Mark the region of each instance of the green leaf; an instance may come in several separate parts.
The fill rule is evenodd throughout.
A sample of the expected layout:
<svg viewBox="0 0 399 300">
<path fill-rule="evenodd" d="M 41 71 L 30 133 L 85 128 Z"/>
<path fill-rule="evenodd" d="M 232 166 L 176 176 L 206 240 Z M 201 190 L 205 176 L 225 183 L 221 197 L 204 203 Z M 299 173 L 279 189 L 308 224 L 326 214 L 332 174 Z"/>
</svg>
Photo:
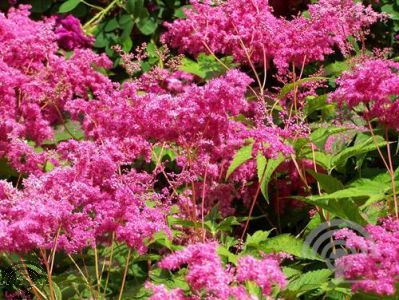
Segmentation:
<svg viewBox="0 0 399 300">
<path fill-rule="evenodd" d="M 225 73 L 226 71 L 225 67 L 221 65 L 219 61 L 217 61 L 214 57 L 209 55 L 205 55 L 204 53 L 200 53 L 197 58 L 197 62 L 187 58 L 183 58 L 181 66 L 178 68 L 182 71 L 192 74 L 196 75 L 204 79 L 211 79 L 215 77 L 219 76 Z M 220 58 L 224 65 L 232 68 L 237 66 L 233 61 L 233 59 L 230 55 L 226 57 Z"/>
<path fill-rule="evenodd" d="M 312 271 L 304 273 L 299 276 L 300 277 L 289 282 L 287 289 L 290 291 L 294 291 L 297 293 L 309 291 L 311 290 L 320 288 L 321 284 L 327 282 L 332 274 L 332 271 L 328 269 L 319 269 L 321 270 Z"/>
<path fill-rule="evenodd" d="M 132 21 L 132 19 L 131 15 L 127 14 L 124 14 L 119 17 L 119 22 L 118 22 L 121 27 L 122 27 L 126 24 Z"/>
<path fill-rule="evenodd" d="M 130 36 L 121 41 L 123 51 L 127 52 L 127 53 L 132 49 L 133 43 L 132 38 L 131 40 Z"/>
<path fill-rule="evenodd" d="M 314 153 L 310 152 L 305 155 L 304 157 L 309 159 L 313 161 L 314 159 L 316 163 L 316 164 L 322 166 L 324 169 L 329 170 L 330 170 L 331 166 L 331 160 L 332 156 L 330 155 L 328 155 L 323 152 L 315 151 Z"/>
<path fill-rule="evenodd" d="M 14 177 L 18 177 L 18 172 L 9 165 L 8 161 L 4 158 L 0 158 L 0 178 L 7 178 Z"/>
<path fill-rule="evenodd" d="M 157 243 L 165 247 L 170 250 L 175 249 L 172 242 L 169 237 L 165 232 L 162 231 L 154 233 L 150 242 L 150 244 L 155 243 Z"/>
<path fill-rule="evenodd" d="M 236 255 L 235 255 L 229 251 L 226 247 L 222 246 L 219 246 L 217 250 L 218 255 L 222 257 L 222 258 L 224 257 L 228 260 L 226 261 L 232 263 L 236 265 L 237 263 L 237 259 Z"/>
<path fill-rule="evenodd" d="M 262 182 L 261 183 L 266 175 L 266 172 L 267 160 L 265 156 L 260 153 L 262 152 L 258 152 L 257 159 L 257 173 L 259 184 L 261 184 L 261 189 L 262 193 L 266 199 L 268 199 L 267 194 L 268 181 L 267 183 L 266 181 Z"/>
<path fill-rule="evenodd" d="M 244 147 L 240 148 L 234 156 L 232 161 L 227 171 L 226 176 L 226 181 L 230 175 L 240 166 L 244 163 L 252 158 L 252 154 L 253 144 L 252 142 L 251 144 L 243 146 Z"/>
<path fill-rule="evenodd" d="M 137 26 L 141 33 L 142 33 L 145 35 L 150 35 L 154 33 L 157 28 L 158 24 L 150 17 L 145 19 L 141 19 L 137 22 Z"/>
<path fill-rule="evenodd" d="M 326 76 L 337 76 L 341 74 L 341 73 L 349 68 L 349 66 L 348 62 L 344 61 L 337 61 L 328 65 L 324 68 L 324 72 Z"/>
<path fill-rule="evenodd" d="M 231 216 L 222 220 L 217 226 L 217 231 L 227 232 L 231 232 L 233 226 L 237 226 L 240 225 L 240 224 L 235 216 Z"/>
<path fill-rule="evenodd" d="M 183 219 L 179 218 L 171 217 L 173 216 L 169 216 L 168 215 L 167 220 L 169 226 L 176 225 L 180 225 L 184 227 L 200 227 L 199 223 Z"/>
<path fill-rule="evenodd" d="M 31 12 L 36 13 L 43 13 L 51 7 L 52 3 L 52 1 L 50 0 L 32 0 L 28 3 L 32 6 Z"/>
<path fill-rule="evenodd" d="M 143 11 L 144 5 L 144 0 L 127 0 L 125 8 L 128 13 L 133 15 L 136 17 L 141 14 L 142 9 Z"/>
<path fill-rule="evenodd" d="M 114 30 L 118 28 L 119 28 L 119 24 L 116 18 L 113 18 L 107 22 L 104 28 L 104 31 L 109 32 Z"/>
<path fill-rule="evenodd" d="M 68 0 L 62 4 L 59 8 L 59 12 L 61 13 L 65 13 L 73 10 L 81 1 L 82 0 Z"/>
<path fill-rule="evenodd" d="M 308 82 L 321 81 L 327 80 L 329 78 L 323 77 L 310 77 L 308 78 L 304 78 L 292 83 L 286 84 L 280 91 L 278 98 L 281 99 L 285 97 L 288 93 L 296 88 L 301 86 L 303 84 Z"/>
<path fill-rule="evenodd" d="M 322 127 L 317 129 L 311 133 L 310 138 L 313 143 L 320 149 L 324 149 L 324 148 L 327 138 L 335 134 L 341 133 L 348 130 L 349 129 L 337 127 L 330 127 L 326 128 Z"/>
<path fill-rule="evenodd" d="M 356 189 L 346 189 L 328 195 L 316 196 L 312 196 L 305 198 L 296 198 L 308 203 L 322 208 L 343 219 L 352 221 L 361 225 L 365 225 L 368 223 L 360 213 L 359 206 L 354 200 L 361 200 L 366 198 L 363 192 L 360 196 L 355 196 Z"/>
<path fill-rule="evenodd" d="M 328 107 L 332 107 L 335 105 L 331 104 L 328 104 L 327 101 L 327 94 L 326 94 L 324 95 L 323 95 L 315 97 L 308 97 L 306 100 L 303 110 L 305 116 L 308 116 L 314 112 L 318 110 L 320 110 L 328 106 Z"/>
<path fill-rule="evenodd" d="M 95 36 L 96 40 L 95 39 L 94 47 L 98 48 L 102 48 L 106 46 L 109 42 L 105 37 L 104 33 L 102 32 L 99 33 Z"/>
<path fill-rule="evenodd" d="M 339 153 L 333 157 L 331 162 L 333 168 L 339 168 L 345 165 L 347 161 L 350 157 L 356 156 L 372 151 L 376 150 L 378 146 L 380 148 L 386 146 L 388 143 L 384 141 L 377 142 L 377 146 L 374 142 L 372 137 L 363 142 L 347 148 L 343 150 Z"/>
<path fill-rule="evenodd" d="M 61 300 L 62 300 L 62 293 L 60 288 L 57 284 L 57 283 L 53 281 L 52 284 L 52 291 L 51 289 L 52 296 L 50 296 L 50 291 L 49 286 L 44 286 L 44 288 L 43 288 L 45 292 L 49 297 L 50 299 Z"/>
<path fill-rule="evenodd" d="M 57 144 L 60 142 L 75 138 L 78 140 L 83 138 L 84 134 L 79 122 L 74 121 L 70 120 L 67 120 L 65 124 L 58 125 L 55 131 L 54 138 L 51 140 L 47 140 L 42 144 L 45 145 L 50 145 Z"/>
<path fill-rule="evenodd" d="M 383 12 L 387 13 L 390 17 L 391 19 L 395 20 L 399 20 L 399 13 L 395 8 L 393 4 L 386 4 L 381 7 L 382 12 Z"/>
<path fill-rule="evenodd" d="M 260 182 L 261 186 L 261 190 L 263 195 L 267 201 L 269 201 L 268 190 L 268 185 L 273 174 L 280 164 L 284 161 L 284 157 L 280 154 L 277 159 L 269 159 L 266 164 L 266 159 L 263 155 L 259 154 L 258 153 L 257 160 L 257 166 L 258 178 L 259 182 L 262 178 L 262 181 Z M 263 174 L 263 179 L 262 177 Z"/>
<path fill-rule="evenodd" d="M 317 253 L 301 240 L 297 239 L 289 234 L 281 234 L 275 237 L 267 239 L 265 243 L 261 245 L 260 250 L 261 250 L 267 253 L 277 253 L 282 252 L 290 254 L 300 258 L 324 261 L 322 258 L 317 255 Z"/>
<path fill-rule="evenodd" d="M 175 10 L 174 15 L 174 17 L 182 19 L 185 19 L 186 17 L 184 11 L 186 9 L 188 9 L 192 7 L 192 5 L 184 5 Z"/>
<path fill-rule="evenodd" d="M 307 170 L 308 173 L 317 180 L 321 187 L 325 192 L 330 194 L 331 193 L 344 189 L 344 185 L 337 179 L 329 175 L 321 173 L 316 173 L 315 171 L 311 170 Z"/>
<path fill-rule="evenodd" d="M 387 193 L 391 191 L 391 185 L 389 177 L 385 173 L 372 179 L 363 178 L 358 180 L 354 182 L 346 188 L 332 193 L 331 194 L 318 196 L 317 195 L 308 197 L 309 201 L 328 201 L 328 199 L 335 199 L 340 201 L 344 201 L 352 199 L 356 201 L 356 204 L 362 204 L 361 208 L 364 208 L 377 201 L 385 199 L 387 197 Z"/>
<path fill-rule="evenodd" d="M 132 18 L 128 18 L 130 19 L 125 19 L 123 25 L 121 25 L 121 28 L 123 28 L 123 31 L 121 35 L 120 34 L 120 39 L 123 40 L 130 38 L 132 30 L 134 26 L 134 22 Z"/>
<path fill-rule="evenodd" d="M 258 249 L 260 248 L 262 243 L 265 243 L 271 231 L 264 231 L 258 230 L 260 231 L 256 231 L 253 235 L 248 234 L 244 246 L 244 251 L 245 251 L 251 248 Z"/>
</svg>

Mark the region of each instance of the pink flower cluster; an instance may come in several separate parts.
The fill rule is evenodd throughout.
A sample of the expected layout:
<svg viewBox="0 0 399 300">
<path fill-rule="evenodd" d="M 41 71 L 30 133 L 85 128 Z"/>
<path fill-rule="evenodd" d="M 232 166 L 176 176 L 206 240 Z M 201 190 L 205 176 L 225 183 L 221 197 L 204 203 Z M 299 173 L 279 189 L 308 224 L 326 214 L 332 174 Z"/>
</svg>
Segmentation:
<svg viewBox="0 0 399 300">
<path fill-rule="evenodd" d="M 156 232 L 163 231 L 169 234 L 169 230 L 166 224 L 165 215 L 167 207 L 159 204 L 162 197 L 152 191 L 151 185 L 152 181 L 149 174 L 132 171 L 119 173 L 120 163 L 124 156 L 112 144 L 107 142 L 101 145 L 90 142 L 82 142 L 70 141 L 59 145 L 58 154 L 69 167 L 59 167 L 50 172 L 36 176 L 32 175 L 23 182 L 24 189 L 18 190 L 5 181 L 0 181 L 0 251 L 12 251 L 23 252 L 35 249 L 52 249 L 63 250 L 67 252 L 75 252 L 103 241 L 109 241 L 114 232 L 117 240 L 123 242 L 142 253 L 146 251 L 145 239 L 152 236 Z M 152 201 L 155 205 L 146 205 L 147 201 Z"/>
<path fill-rule="evenodd" d="M 181 205 L 181 213 L 196 218 L 196 207 L 201 204 L 202 193 L 196 192 L 199 187 L 206 192 L 204 196 L 208 208 L 217 203 L 228 213 L 232 213 L 233 200 L 239 189 L 244 190 L 245 183 L 256 175 L 256 171 L 237 173 L 228 183 L 223 179 L 235 152 L 249 140 L 254 140 L 257 148 L 268 157 L 274 157 L 280 153 L 288 154 L 293 151 L 284 141 L 288 136 L 280 128 L 250 125 L 235 119 L 240 116 L 248 119 L 248 124 L 252 124 L 253 112 L 245 97 L 246 91 L 252 80 L 242 72 L 234 70 L 201 86 L 194 84 L 192 76 L 184 73 L 156 69 L 140 78 L 123 84 L 114 83 L 96 69 L 110 67 L 111 63 L 105 56 L 99 56 L 91 50 L 81 48 L 74 42 L 68 46 L 78 47 L 67 60 L 59 49 L 60 31 L 68 39 L 77 33 L 77 25 L 74 19 L 64 19 L 63 28 L 57 27 L 54 18 L 36 22 L 29 19 L 28 7 L 21 5 L 18 9 L 12 8 L 7 15 L 0 15 L 0 96 L 2 100 L 0 107 L 0 159 L 5 158 L 16 171 L 27 177 L 14 187 L 2 180 L 0 199 L 0 251 L 28 251 L 39 248 L 46 249 L 55 248 L 69 252 L 75 252 L 103 241 L 109 241 L 111 235 L 140 252 L 146 251 L 146 240 L 154 233 L 162 230 L 168 232 L 165 219 L 170 203 L 174 201 Z M 163 164 L 158 165 L 152 174 L 134 171 L 131 164 L 141 158 L 149 162 L 154 146 L 172 147 L 176 151 L 178 171 L 165 173 Z M 70 118 L 81 124 L 85 137 L 84 141 L 72 140 L 47 147 L 54 134 L 54 127 L 65 127 L 65 120 Z M 157 176 L 163 172 L 169 185 L 161 194 L 154 191 Z M 185 192 L 178 195 L 169 192 L 185 186 Z M 53 170 L 44 172 L 47 162 L 55 165 Z M 75 32 L 70 37 L 63 29 Z M 242 188 L 237 187 L 237 181 L 242 182 Z"/>
<path fill-rule="evenodd" d="M 379 295 L 391 295 L 395 294 L 396 286 L 399 279 L 399 220 L 391 218 L 389 218 L 382 221 L 382 225 L 368 225 L 366 228 L 368 235 L 367 237 L 360 236 L 353 232 L 347 229 L 340 230 L 335 237 L 338 239 L 342 239 L 346 240 L 346 246 L 359 252 L 359 253 L 347 255 L 339 259 L 336 263 L 337 270 L 341 272 L 345 279 L 353 281 L 352 288 L 356 291 L 362 291 L 375 293 Z"/>
<path fill-rule="evenodd" d="M 397 116 L 399 113 L 399 102 L 397 98 L 399 94 L 399 63 L 388 60 L 380 59 L 369 59 L 355 66 L 353 71 L 344 73 L 337 81 L 339 88 L 330 95 L 330 100 L 335 101 L 341 105 L 345 104 L 351 108 L 358 107 L 360 104 L 365 106 L 364 118 L 370 121 L 375 118 L 388 127 L 392 128 L 399 129 L 399 125 Z"/>
<path fill-rule="evenodd" d="M 250 108 L 245 98 L 246 89 L 252 80 L 245 74 L 236 70 L 231 70 L 221 77 L 211 80 L 201 87 L 190 82 L 190 78 L 184 74 L 172 72 L 173 88 L 169 85 L 172 81 L 164 81 L 166 74 L 158 70 L 156 78 L 145 76 L 136 81 L 124 83 L 120 88 L 96 94 L 97 101 L 76 100 L 69 102 L 66 108 L 78 121 L 83 115 L 83 127 L 87 137 L 100 141 L 108 139 L 119 145 L 126 155 L 126 162 L 141 156 L 149 160 L 152 146 L 151 142 L 159 145 L 172 144 L 178 147 L 179 151 L 177 159 L 179 166 L 183 171 L 178 174 L 170 174 L 170 181 L 176 188 L 184 184 L 196 182 L 206 173 L 207 182 L 200 183 L 201 187 L 205 184 L 209 193 L 209 203 L 215 203 L 212 199 L 221 189 L 225 191 L 229 188 L 219 181 L 224 177 L 235 152 L 250 139 L 256 141 L 256 149 L 263 152 L 268 157 L 276 157 L 278 153 L 288 154 L 292 152 L 292 147 L 284 143 L 283 131 L 278 128 L 262 126 L 257 127 L 249 127 L 233 119 L 240 114 L 246 116 L 251 115 Z M 217 198 L 228 211 L 231 206 L 231 197 Z M 234 180 L 229 183 L 231 192 L 234 195 Z M 251 176 L 257 173 L 253 169 Z M 198 198 L 201 193 L 192 193 L 196 194 Z"/>
<path fill-rule="evenodd" d="M 248 281 L 253 281 L 260 287 L 264 296 L 270 295 L 273 285 L 283 289 L 286 284 L 286 280 L 279 266 L 279 260 L 274 257 L 266 257 L 262 259 L 258 259 L 248 256 L 241 257 L 236 268 L 232 266 L 224 267 L 217 253 L 218 244 L 214 242 L 204 243 L 193 244 L 166 257 L 160 261 L 159 266 L 164 269 L 173 270 L 181 269 L 182 265 L 187 265 L 187 273 L 185 277 L 193 293 L 193 297 L 185 297 L 180 289 L 168 291 L 165 287 L 152 285 L 148 286 L 153 290 L 154 294 L 151 299 L 156 300 L 163 296 L 167 299 L 172 295 L 178 299 L 201 299 L 197 296 L 202 290 L 205 294 L 206 299 L 229 299 L 230 297 L 234 299 L 252 299 L 242 284 Z"/>
<path fill-rule="evenodd" d="M 0 41 L 2 46 L 0 50 L 0 96 L 2 100 L 0 108 L 0 157 L 6 156 L 14 168 L 23 173 L 40 172 L 45 161 L 45 155 L 35 153 L 25 141 L 31 141 L 38 146 L 53 136 L 53 126 L 64 122 L 65 116 L 64 105 L 76 97 L 88 99 L 88 91 L 95 94 L 98 90 L 113 86 L 109 80 L 95 70 L 92 66 L 109 67 L 111 63 L 105 56 L 99 56 L 90 50 L 77 49 L 71 58 L 67 59 L 58 54 L 57 36 L 54 32 L 54 22 L 52 18 L 45 21 L 33 21 L 29 19 L 28 6 L 21 6 L 17 9 L 13 8 L 9 10 L 8 15 L 0 14 Z"/>
<path fill-rule="evenodd" d="M 221 1 L 218 5 L 214 5 L 212 1 L 201 1 L 193 0 L 191 9 L 184 10 L 187 18 L 164 24 L 169 31 L 162 36 L 171 46 L 192 54 L 211 51 L 219 54 L 232 55 L 241 63 L 248 64 L 250 60 L 255 63 L 266 63 L 272 59 L 277 67 L 281 72 L 287 69 L 290 63 L 300 65 L 315 61 L 322 61 L 326 55 L 333 53 L 335 46 L 339 48 L 344 55 L 352 48 L 347 39 L 350 35 L 360 40 L 367 31 L 367 27 L 376 21 L 380 16 L 369 7 L 364 6 L 351 0 L 322 0 L 315 4 L 309 5 L 309 17 L 301 16 L 295 17 L 291 20 L 275 17 L 267 0 L 254 0 L 247 2 L 236 0 Z"/>
</svg>

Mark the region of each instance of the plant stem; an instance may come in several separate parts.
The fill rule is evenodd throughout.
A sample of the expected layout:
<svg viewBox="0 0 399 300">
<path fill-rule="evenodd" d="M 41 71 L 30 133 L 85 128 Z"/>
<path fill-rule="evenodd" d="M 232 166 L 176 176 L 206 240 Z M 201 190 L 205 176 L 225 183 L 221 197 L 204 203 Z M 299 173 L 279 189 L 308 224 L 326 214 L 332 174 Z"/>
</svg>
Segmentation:
<svg viewBox="0 0 399 300">
<path fill-rule="evenodd" d="M 83 28 L 85 31 L 91 26 L 95 23 L 101 21 L 103 17 L 105 17 L 108 12 L 117 4 L 119 0 L 114 0 L 106 7 L 99 12 L 91 19 L 83 25 Z"/>
<path fill-rule="evenodd" d="M 208 168 L 206 167 L 204 176 L 204 180 L 202 193 L 201 210 L 201 217 L 202 235 L 202 239 L 204 243 L 205 241 L 206 234 L 205 229 L 204 220 L 205 200 L 206 184 L 207 172 Z M 207 165 L 208 167 L 208 164 Z"/>
<path fill-rule="evenodd" d="M 122 298 L 124 288 L 128 271 L 128 268 L 131 255 L 131 249 L 129 248 L 128 256 L 127 257 L 124 272 L 121 286 L 119 295 L 118 300 L 121 300 Z"/>
<path fill-rule="evenodd" d="M 264 179 L 266 173 L 267 165 L 265 165 L 262 175 L 259 181 L 257 189 L 252 202 L 247 220 L 243 231 L 241 236 L 241 240 L 244 240 L 245 234 L 248 228 L 248 227 L 253 211 L 257 198 L 259 195 L 261 189 L 261 185 Z"/>
<path fill-rule="evenodd" d="M 389 163 L 390 171 L 390 175 L 393 193 L 393 196 L 395 208 L 395 212 L 396 218 L 399 218 L 399 214 L 398 207 L 396 191 L 395 176 L 395 172 L 393 168 L 392 158 L 391 153 L 389 142 L 388 134 L 388 130 L 386 128 L 385 130 L 385 138 L 388 144 L 387 145 L 388 163 Z"/>
</svg>

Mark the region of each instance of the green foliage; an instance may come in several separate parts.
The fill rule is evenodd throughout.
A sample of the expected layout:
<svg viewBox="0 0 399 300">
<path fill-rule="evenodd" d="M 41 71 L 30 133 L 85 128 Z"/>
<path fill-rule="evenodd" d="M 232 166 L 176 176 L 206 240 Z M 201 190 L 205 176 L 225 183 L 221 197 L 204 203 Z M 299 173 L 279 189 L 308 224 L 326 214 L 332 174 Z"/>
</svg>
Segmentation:
<svg viewBox="0 0 399 300">
<path fill-rule="evenodd" d="M 280 91 L 278 98 L 281 99 L 282 99 L 290 92 L 298 88 L 305 83 L 309 82 L 313 82 L 322 81 L 326 80 L 328 78 L 322 77 L 312 77 L 308 78 L 303 78 L 293 83 L 289 83 L 284 86 Z"/>
<path fill-rule="evenodd" d="M 268 188 L 269 183 L 272 177 L 272 176 L 280 164 L 284 161 L 284 156 L 280 155 L 275 159 L 271 159 L 267 160 L 263 155 L 259 154 L 258 153 L 257 160 L 257 172 L 259 183 L 260 184 L 262 193 L 266 200 L 269 201 Z"/>
<path fill-rule="evenodd" d="M 281 234 L 271 238 L 265 241 L 259 248 L 266 253 L 278 253 L 280 252 L 290 254 L 298 258 L 316 260 L 323 261 L 323 259 L 318 256 L 313 250 L 300 239 L 298 239 L 289 234 Z"/>
<path fill-rule="evenodd" d="M 251 143 L 240 148 L 234 156 L 232 161 L 227 171 L 226 175 L 226 179 L 240 166 L 252 158 L 252 155 L 253 143 Z"/>
<path fill-rule="evenodd" d="M 227 71 L 226 67 L 233 68 L 238 65 L 233 62 L 233 58 L 229 56 L 221 58 L 219 62 L 215 57 L 206 55 L 202 53 L 198 55 L 195 61 L 188 58 L 187 57 L 183 58 L 182 63 L 180 67 L 180 70 L 190 73 L 199 77 L 203 79 L 208 80 L 221 75 Z"/>
<path fill-rule="evenodd" d="M 251 191 L 244 195 L 238 193 L 231 196 L 236 215 L 227 217 L 221 214 L 218 203 L 207 211 L 203 221 L 195 216 L 185 217 L 175 205 L 186 187 L 173 191 L 172 207 L 166 219 L 172 234 L 158 232 L 146 240 L 148 254 L 131 253 L 131 261 L 127 260 L 129 249 L 124 245 L 115 243 L 110 236 L 109 244 L 74 255 L 75 261 L 63 253 L 57 254 L 52 287 L 54 299 L 89 299 L 98 288 L 102 294 L 98 299 L 118 299 L 125 266 L 127 273 L 122 299 L 148 299 L 150 294 L 143 284 L 148 281 L 189 292 L 190 288 L 185 279 L 187 268 L 171 272 L 160 269 L 157 264 L 164 254 L 181 249 L 187 240 L 198 241 L 202 238 L 203 230 L 207 240 L 219 241 L 218 254 L 226 265 L 236 266 L 241 255 L 253 255 L 259 258 L 266 254 L 285 253 L 293 256 L 293 260 L 284 260 L 284 271 L 289 282 L 285 291 L 275 291 L 272 298 L 296 299 L 378 299 L 371 295 L 353 293 L 348 285 L 335 279 L 332 271 L 326 268 L 325 260 L 312 250 L 304 241 L 306 234 L 330 218 L 336 217 L 352 221 L 360 225 L 375 224 L 379 217 L 392 213 L 392 200 L 399 189 L 399 168 L 395 172 L 393 180 L 385 168 L 379 152 L 387 159 L 388 150 L 394 153 L 397 146 L 397 133 L 388 133 L 389 143 L 381 127 L 376 126 L 373 135 L 331 122 L 337 115 L 338 107 L 328 101 L 328 93 L 335 88 L 335 79 L 352 67 L 354 58 L 364 51 L 354 42 L 354 52 L 352 57 L 345 58 L 335 55 L 326 58 L 321 76 L 312 77 L 314 65 L 305 66 L 301 79 L 285 84 L 276 94 L 263 96 L 266 106 L 275 102 L 271 109 L 292 115 L 309 124 L 310 135 L 287 140 L 294 150 L 292 157 L 267 158 L 261 153 L 253 153 L 253 140 L 248 140 L 246 144 L 237 150 L 227 168 L 223 184 L 239 185 L 231 175 L 244 164 L 253 160 L 256 164 L 256 174 L 244 185 Z M 148 72 L 154 66 L 166 68 L 160 60 L 159 51 L 163 47 L 159 42 L 163 22 L 185 17 L 183 9 L 190 7 L 187 0 L 116 0 L 112 1 L 82 0 L 30 0 L 34 18 L 55 14 L 71 14 L 79 18 L 86 33 L 94 35 L 96 51 L 107 54 L 114 61 L 114 71 L 107 74 L 122 82 L 128 77 L 120 69 L 120 58 L 112 49 L 112 45 L 120 45 L 126 53 L 146 42 L 147 59 L 141 63 L 142 72 Z M 199 85 L 224 74 L 229 69 L 238 68 L 247 72 L 249 67 L 241 66 L 230 56 L 221 57 L 202 53 L 194 57 L 183 56 L 178 69 L 194 75 Z M 399 30 L 399 1 L 382 0 L 371 3 L 375 9 L 387 13 L 391 18 L 380 27 L 372 28 L 371 44 L 393 47 L 397 59 L 395 36 Z M 19 255 L 1 258 L 0 269 L 0 286 L 9 292 L 28 287 L 28 281 L 22 277 L 20 268 L 15 267 L 20 260 Z M 65 122 L 55 125 L 55 136 L 38 147 L 30 142 L 37 152 L 55 148 L 63 141 L 84 139 L 84 134 L 79 122 L 73 121 L 67 116 Z M 177 163 L 180 149 L 174 145 L 166 147 L 158 145 L 152 148 L 151 161 L 142 163 L 143 169 L 152 171 L 160 166 L 182 172 Z M 285 186 L 278 185 L 283 180 L 287 186 L 291 184 L 287 170 L 279 168 L 283 162 L 293 162 L 294 158 L 296 162 L 310 161 L 315 164 L 313 169 L 299 167 L 302 175 L 309 181 L 286 197 L 278 197 Z M 305 83 L 325 82 L 327 86 L 317 90 L 317 95 L 305 97 L 299 113 L 290 107 L 290 95 L 304 87 Z M 0 177 L 21 186 L 26 175 L 13 170 L 6 159 L 0 157 Z M 38 275 L 33 279 L 47 297 L 51 299 L 45 269 L 27 261 L 26 266 Z M 349 116 L 350 123 L 367 129 L 367 125 L 360 117 L 367 108 L 361 108 Z M 253 214 L 248 216 L 248 203 L 260 188 L 261 194 L 256 200 Z M 261 299 L 259 287 L 249 281 L 246 287 L 251 294 Z M 43 165 L 43 172 L 51 171 L 59 158 L 55 157 Z M 238 239 L 243 229 L 243 222 L 251 220 L 244 242 Z M 157 176 L 160 184 L 153 189 L 157 192 L 167 186 L 164 174 Z M 190 196 L 190 205 L 201 206 L 201 196 Z M 246 96 L 251 103 L 258 88 L 255 83 Z M 281 129 L 286 126 L 273 111 L 273 120 Z M 241 115 L 233 119 L 245 119 L 250 126 L 253 118 Z M 326 151 L 326 144 L 336 138 L 331 151 Z M 43 260 L 35 252 L 30 258 L 33 262 Z M 309 218 L 308 211 L 316 208 L 319 213 Z M 272 91 L 276 82 L 267 81 L 267 88 Z M 13 276 L 14 282 L 7 279 L 4 270 Z M 153 199 L 144 199 L 147 206 L 153 205 Z M 373 36 L 381 36 L 379 41 L 373 40 Z M 260 67 L 257 75 L 265 75 Z M 305 204 L 298 208 L 291 203 Z M 9 5 L 0 3 L 1 10 Z M 399 167 L 395 158 L 392 166 Z M 267 71 L 274 69 L 272 63 Z M 284 106 L 277 101 L 286 102 Z M 171 50 L 171 56 L 177 55 Z"/>
</svg>

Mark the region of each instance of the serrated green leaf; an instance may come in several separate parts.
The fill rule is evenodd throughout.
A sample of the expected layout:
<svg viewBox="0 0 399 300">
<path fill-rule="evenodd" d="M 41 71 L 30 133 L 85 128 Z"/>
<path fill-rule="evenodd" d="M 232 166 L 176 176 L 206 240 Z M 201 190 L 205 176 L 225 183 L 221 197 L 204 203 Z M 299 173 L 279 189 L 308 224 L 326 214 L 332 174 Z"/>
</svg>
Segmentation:
<svg viewBox="0 0 399 300">
<path fill-rule="evenodd" d="M 253 234 L 252 235 L 248 234 L 244 246 L 244 251 L 245 251 L 251 248 L 260 249 L 262 243 L 265 243 L 271 231 L 264 231 L 258 230 L 260 231 L 257 231 Z"/>
<path fill-rule="evenodd" d="M 312 271 L 301 274 L 297 279 L 290 281 L 287 287 L 288 291 L 294 291 L 298 293 L 309 291 L 315 289 L 320 288 L 321 284 L 327 282 L 332 274 L 332 271 L 328 269 L 319 269 L 321 270 Z"/>
<path fill-rule="evenodd" d="M 174 15 L 174 17 L 182 19 L 185 19 L 186 17 L 184 11 L 185 9 L 189 9 L 193 6 L 191 5 L 184 5 L 175 10 Z"/>
<path fill-rule="evenodd" d="M 64 124 L 60 125 L 56 128 L 54 136 L 52 140 L 47 140 L 42 144 L 45 145 L 50 145 L 57 144 L 60 142 L 65 141 L 71 139 L 77 139 L 77 140 L 81 139 L 85 136 L 84 135 L 83 131 L 79 122 L 69 120 Z"/>
<path fill-rule="evenodd" d="M 262 154 L 258 154 L 257 159 L 257 166 L 258 180 L 260 181 L 262 194 L 268 202 L 269 201 L 268 190 L 268 185 L 273 174 L 280 164 L 284 161 L 284 157 L 280 154 L 277 159 L 269 159 L 267 162 L 266 159 Z"/>
<path fill-rule="evenodd" d="M 0 156 L 0 178 L 7 178 L 5 179 L 12 177 L 18 177 L 18 172 L 9 165 L 8 161 L 4 158 L 1 158 Z"/>
<path fill-rule="evenodd" d="M 376 150 L 378 146 L 380 148 L 386 146 L 388 143 L 385 141 L 381 141 L 377 142 L 377 146 L 374 142 L 372 137 L 363 142 L 359 144 L 354 145 L 354 146 L 346 148 L 332 158 L 331 163 L 333 168 L 339 168 L 346 164 L 347 160 L 352 157 Z"/>
<path fill-rule="evenodd" d="M 232 161 L 227 171 L 226 176 L 226 181 L 230 175 L 240 166 L 252 158 L 252 155 L 253 143 L 244 146 L 238 150 L 234 156 Z"/>
<path fill-rule="evenodd" d="M 317 253 L 301 240 L 297 239 L 289 234 L 281 234 L 277 236 L 267 239 L 266 242 L 261 245 L 260 250 L 261 250 L 267 253 L 277 253 L 281 252 L 290 254 L 300 258 L 307 259 L 311 259 L 315 260 L 324 261 L 322 258 L 317 255 Z"/>
<path fill-rule="evenodd" d="M 391 19 L 395 20 L 399 20 L 399 12 L 396 10 L 394 5 L 392 4 L 386 4 L 381 7 L 382 12 L 383 12 L 387 13 L 390 17 Z"/>
<path fill-rule="evenodd" d="M 354 200 L 364 201 L 368 198 L 362 192 L 361 195 L 355 195 L 356 189 L 344 189 L 328 195 L 316 196 L 312 196 L 305 198 L 297 198 L 310 204 L 320 207 L 343 219 L 352 221 L 361 225 L 365 225 L 368 223 L 361 214 L 359 208 L 358 204 Z"/>
<path fill-rule="evenodd" d="M 28 2 L 32 7 L 31 12 L 36 13 L 43 13 L 51 7 L 52 3 L 52 1 L 50 0 L 32 0 Z"/>
<path fill-rule="evenodd" d="M 321 187 L 325 192 L 329 194 L 337 191 L 340 190 L 344 189 L 344 184 L 343 186 L 342 182 L 330 175 L 325 174 L 321 173 L 316 173 L 315 171 L 311 170 L 307 170 L 308 173 L 317 180 Z"/>
</svg>

